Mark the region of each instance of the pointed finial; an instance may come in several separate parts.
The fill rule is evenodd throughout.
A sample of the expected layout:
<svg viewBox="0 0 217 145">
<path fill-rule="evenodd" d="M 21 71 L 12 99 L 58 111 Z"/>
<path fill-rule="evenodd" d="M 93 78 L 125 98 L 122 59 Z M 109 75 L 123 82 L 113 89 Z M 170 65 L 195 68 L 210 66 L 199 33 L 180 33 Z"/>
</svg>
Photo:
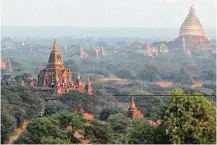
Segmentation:
<svg viewBox="0 0 217 145">
<path fill-rule="evenodd" d="M 131 103 L 131 109 L 135 109 L 136 108 L 134 100 L 134 99 L 133 95 L 132 97 L 131 100 L 132 98 Z"/>
<path fill-rule="evenodd" d="M 183 36 L 182 39 L 183 43 L 185 40 L 185 38 Z"/>
<path fill-rule="evenodd" d="M 78 73 L 77 78 L 79 81 L 80 79 L 80 73 Z"/>
<path fill-rule="evenodd" d="M 56 37 L 54 40 L 54 47 L 56 44 Z"/>
<path fill-rule="evenodd" d="M 57 45 L 56 38 L 54 40 L 53 49 L 57 49 Z"/>
<path fill-rule="evenodd" d="M 87 79 L 87 85 L 90 85 L 90 81 L 88 76 Z"/>
<path fill-rule="evenodd" d="M 189 11 L 190 14 L 195 14 L 195 10 L 193 4 L 192 4 Z"/>
</svg>

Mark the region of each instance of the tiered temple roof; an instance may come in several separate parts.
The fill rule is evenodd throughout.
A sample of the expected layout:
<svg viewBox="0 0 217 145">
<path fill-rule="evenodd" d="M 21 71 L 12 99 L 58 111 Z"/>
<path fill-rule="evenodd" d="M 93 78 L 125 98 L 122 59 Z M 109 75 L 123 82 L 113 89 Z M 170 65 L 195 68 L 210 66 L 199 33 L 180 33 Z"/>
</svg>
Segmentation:
<svg viewBox="0 0 217 145">
<path fill-rule="evenodd" d="M 132 97 L 131 104 L 129 108 L 128 116 L 132 119 L 134 120 L 135 119 L 142 118 L 145 116 L 140 112 L 139 108 L 138 110 L 137 108 L 134 101 L 134 97 Z"/>
<path fill-rule="evenodd" d="M 38 77 L 38 87 L 45 88 L 51 88 L 57 92 L 57 94 L 63 94 L 63 93 L 75 90 L 82 92 L 84 91 L 84 88 L 81 80 L 80 75 L 78 72 L 78 77 L 74 84 L 72 80 L 72 73 L 69 68 L 65 68 L 61 55 L 58 49 L 56 39 L 54 41 L 53 48 L 48 61 L 46 68 L 41 70 Z M 89 92 L 88 89 L 87 92 Z"/>
</svg>

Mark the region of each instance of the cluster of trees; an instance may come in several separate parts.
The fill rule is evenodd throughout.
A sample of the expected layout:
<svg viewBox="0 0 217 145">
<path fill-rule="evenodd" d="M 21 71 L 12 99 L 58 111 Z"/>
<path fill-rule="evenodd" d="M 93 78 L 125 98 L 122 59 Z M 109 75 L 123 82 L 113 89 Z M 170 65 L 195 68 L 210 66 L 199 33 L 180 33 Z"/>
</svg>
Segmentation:
<svg viewBox="0 0 217 145">
<path fill-rule="evenodd" d="M 41 118 L 35 119 L 29 122 L 27 129 L 14 143 L 26 143 L 30 144 L 33 143 L 60 144 L 81 143 L 81 141 L 72 135 L 76 131 L 83 135 L 85 140 L 88 140 L 89 143 L 111 143 L 146 144 L 173 144 L 194 143 L 198 144 L 211 143 L 215 143 L 216 137 L 216 112 L 214 103 L 200 94 L 196 93 L 191 95 L 186 93 L 180 89 L 176 89 L 171 92 L 171 96 L 168 101 L 164 106 L 158 108 L 159 110 L 156 114 L 156 120 L 160 120 L 161 124 L 157 126 L 151 126 L 146 119 L 141 119 L 131 120 L 123 110 L 117 109 L 104 109 L 100 114 L 99 119 L 96 119 L 87 125 L 87 121 L 75 114 L 59 109 L 55 113 L 47 114 Z"/>
<path fill-rule="evenodd" d="M 10 136 L 13 133 L 14 129 L 20 127 L 20 126 L 24 120 L 27 120 L 39 117 L 39 113 L 43 107 L 44 101 L 39 97 L 35 96 L 28 91 L 25 87 L 8 87 L 2 86 L 1 91 L 1 132 L 1 143 L 7 143 L 8 140 Z"/>
<path fill-rule="evenodd" d="M 88 122 L 81 117 L 75 114 L 67 112 L 62 112 L 34 120 L 31 121 L 28 125 L 26 132 L 21 135 L 14 143 L 21 144 L 62 144 L 81 143 L 81 141 L 73 135 L 77 130 L 80 134 L 84 136 L 84 138 L 92 142 L 103 143 L 110 143 L 112 138 L 111 129 L 108 124 L 104 123 L 102 123 L 99 121 L 93 121 L 91 126 L 85 125 Z"/>
</svg>

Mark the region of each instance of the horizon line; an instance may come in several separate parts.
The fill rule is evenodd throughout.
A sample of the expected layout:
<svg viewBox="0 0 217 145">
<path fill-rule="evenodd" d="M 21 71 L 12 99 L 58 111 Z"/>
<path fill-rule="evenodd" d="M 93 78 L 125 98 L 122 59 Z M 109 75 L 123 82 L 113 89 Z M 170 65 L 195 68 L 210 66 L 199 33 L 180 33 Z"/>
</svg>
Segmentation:
<svg viewBox="0 0 217 145">
<path fill-rule="evenodd" d="M 11 27 L 61 27 L 76 28 L 147 28 L 162 29 L 180 29 L 180 27 L 160 27 L 144 26 L 56 26 L 46 25 L 42 26 L 28 25 L 3 25 L 2 23 L 1 27 L 8 27 L 6 26 Z M 216 29 L 216 27 L 214 28 L 208 27 L 204 27 L 204 29 Z"/>
</svg>

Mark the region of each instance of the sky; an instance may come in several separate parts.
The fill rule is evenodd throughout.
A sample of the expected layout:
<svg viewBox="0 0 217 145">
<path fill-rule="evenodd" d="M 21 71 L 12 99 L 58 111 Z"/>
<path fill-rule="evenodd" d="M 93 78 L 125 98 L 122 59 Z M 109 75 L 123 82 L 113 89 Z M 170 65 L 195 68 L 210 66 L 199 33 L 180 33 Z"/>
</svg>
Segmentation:
<svg viewBox="0 0 217 145">
<path fill-rule="evenodd" d="M 2 25 L 32 26 L 58 26 L 81 27 L 140 27 L 163 28 L 179 28 L 183 22 L 188 12 L 191 5 L 193 4 L 195 8 L 197 16 L 198 16 L 202 24 L 206 28 L 215 28 L 216 22 L 216 0 L 2 0 L 2 13 L 1 17 L 2 21 Z"/>
</svg>

